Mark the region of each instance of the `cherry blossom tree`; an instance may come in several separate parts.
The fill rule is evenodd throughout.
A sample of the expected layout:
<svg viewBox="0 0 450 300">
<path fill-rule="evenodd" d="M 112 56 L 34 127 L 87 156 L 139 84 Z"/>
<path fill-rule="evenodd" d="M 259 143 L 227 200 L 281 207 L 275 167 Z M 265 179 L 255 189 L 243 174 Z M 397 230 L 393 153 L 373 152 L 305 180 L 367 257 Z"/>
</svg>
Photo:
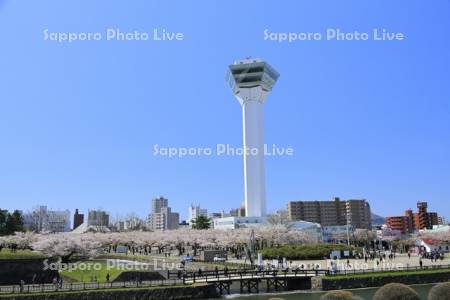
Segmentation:
<svg viewBox="0 0 450 300">
<path fill-rule="evenodd" d="M 79 234 L 75 233 L 20 233 L 0 238 L 0 247 L 11 247 L 12 244 L 21 249 L 31 249 L 50 257 L 60 257 L 63 262 L 70 260 L 73 256 L 94 257 L 105 252 L 116 252 L 118 246 L 124 246 L 133 254 L 149 255 L 155 247 L 160 254 L 168 249 L 176 249 L 178 255 L 184 254 L 186 249 L 191 249 L 195 256 L 199 249 L 221 249 L 232 252 L 238 257 L 247 252 L 251 241 L 256 250 L 269 246 L 294 245 L 315 242 L 310 233 L 290 228 L 283 224 L 268 225 L 251 228 L 242 228 L 231 230 L 220 230 L 216 229 L 200 230 L 183 229 L 151 232 L 138 231 L 124 232 L 91 232 Z"/>
<path fill-rule="evenodd" d="M 55 233 L 49 234 L 40 235 L 31 245 L 33 249 L 40 252 L 49 257 L 60 257 L 62 262 L 65 263 L 75 254 L 83 256 L 94 257 L 100 253 L 104 245 L 101 241 L 105 241 L 105 234 L 99 233 L 86 233 L 82 234 L 62 233 Z"/>
</svg>

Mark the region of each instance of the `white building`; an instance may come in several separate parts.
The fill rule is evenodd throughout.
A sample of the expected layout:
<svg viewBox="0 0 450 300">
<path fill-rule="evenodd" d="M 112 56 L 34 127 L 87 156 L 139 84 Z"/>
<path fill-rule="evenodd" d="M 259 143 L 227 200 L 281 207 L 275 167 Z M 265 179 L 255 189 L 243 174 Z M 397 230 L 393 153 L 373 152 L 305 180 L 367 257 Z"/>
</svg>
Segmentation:
<svg viewBox="0 0 450 300">
<path fill-rule="evenodd" d="M 420 239 L 417 241 L 417 245 L 422 248 L 425 252 L 429 253 L 433 252 L 446 253 L 450 252 L 450 242 L 439 241 L 429 238 L 422 238 L 424 239 Z"/>
<path fill-rule="evenodd" d="M 207 217 L 208 215 L 207 209 L 202 209 L 201 210 L 200 205 L 194 205 L 192 204 L 189 208 L 188 214 L 189 216 L 188 222 L 192 227 L 193 222 L 196 218 L 200 216 L 204 216 Z"/>
<path fill-rule="evenodd" d="M 221 218 L 213 219 L 213 228 L 216 229 L 233 229 L 249 227 L 256 226 L 260 226 L 264 224 L 265 222 L 265 218 L 257 217 L 223 217 L 225 218 Z"/>
<path fill-rule="evenodd" d="M 449 223 L 444 216 L 438 216 L 438 225 L 441 226 L 449 225 Z"/>
<path fill-rule="evenodd" d="M 227 80 L 242 108 L 243 124 L 243 149 L 245 149 L 244 156 L 244 190 L 246 211 L 245 216 L 250 217 L 264 217 L 266 213 L 265 173 L 264 162 L 263 105 L 266 98 L 279 76 L 278 72 L 267 63 L 260 59 L 245 59 L 237 61 L 230 65 Z"/>
<path fill-rule="evenodd" d="M 70 211 L 68 210 L 58 211 L 48 210 L 46 206 L 40 206 L 33 211 L 24 215 L 24 226 L 34 231 L 39 232 L 66 232 L 70 231 Z"/>
</svg>

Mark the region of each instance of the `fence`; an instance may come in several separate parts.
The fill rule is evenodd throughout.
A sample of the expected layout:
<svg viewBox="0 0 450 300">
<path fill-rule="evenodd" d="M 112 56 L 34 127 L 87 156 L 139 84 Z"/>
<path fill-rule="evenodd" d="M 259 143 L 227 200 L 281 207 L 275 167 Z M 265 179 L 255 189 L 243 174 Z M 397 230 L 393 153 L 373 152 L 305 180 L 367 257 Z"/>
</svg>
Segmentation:
<svg viewBox="0 0 450 300">
<path fill-rule="evenodd" d="M 409 267 L 365 269 L 341 270 L 334 271 L 317 269 L 262 270 L 238 270 L 240 269 L 196 272 L 168 272 L 168 279 L 151 281 L 102 282 L 50 284 L 34 284 L 18 285 L 0 286 L 0 294 L 31 293 L 54 292 L 75 291 L 109 289 L 124 288 L 178 286 L 194 283 L 197 281 L 209 282 L 255 278 L 279 278 L 286 277 L 315 276 L 323 275 L 330 276 L 337 276 L 376 273 L 398 271 L 409 271 L 432 270 L 447 269 L 450 273 L 450 265 L 432 265 L 434 266 L 413 267 Z"/>
<path fill-rule="evenodd" d="M 29 293 L 55 292 L 64 291 L 72 291 L 93 290 L 106 289 L 127 288 L 146 287 L 171 286 L 184 285 L 183 281 L 178 279 L 165 279 L 167 280 L 147 281 L 139 281 L 117 282 L 109 282 L 101 283 L 97 282 L 81 283 L 48 284 L 32 284 L 20 285 L 0 286 L 0 294 Z"/>
</svg>

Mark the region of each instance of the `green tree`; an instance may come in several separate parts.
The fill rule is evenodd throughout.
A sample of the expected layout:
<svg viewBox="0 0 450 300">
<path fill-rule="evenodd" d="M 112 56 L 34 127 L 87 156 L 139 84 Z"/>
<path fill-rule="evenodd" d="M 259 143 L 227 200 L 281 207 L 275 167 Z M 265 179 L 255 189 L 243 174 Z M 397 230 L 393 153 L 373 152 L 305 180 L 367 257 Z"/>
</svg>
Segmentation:
<svg viewBox="0 0 450 300">
<path fill-rule="evenodd" d="M 192 227 L 193 229 L 202 230 L 209 229 L 211 226 L 211 219 L 205 216 L 201 215 L 196 218 L 196 219 L 192 221 L 193 223 Z"/>
<path fill-rule="evenodd" d="M 15 232 L 24 231 L 24 227 L 22 214 L 17 210 L 16 210 L 12 213 L 10 213 L 6 210 L 0 210 L 0 235 L 9 235 L 15 233 Z"/>
<path fill-rule="evenodd" d="M 9 234 L 13 234 L 15 232 L 23 232 L 24 230 L 24 224 L 22 215 L 20 211 L 16 210 L 11 214 L 9 214 L 7 221 L 6 227 L 9 232 Z"/>
<path fill-rule="evenodd" d="M 2 235 L 6 235 L 6 222 L 8 215 L 8 211 L 0 209 L 0 236 Z"/>
</svg>

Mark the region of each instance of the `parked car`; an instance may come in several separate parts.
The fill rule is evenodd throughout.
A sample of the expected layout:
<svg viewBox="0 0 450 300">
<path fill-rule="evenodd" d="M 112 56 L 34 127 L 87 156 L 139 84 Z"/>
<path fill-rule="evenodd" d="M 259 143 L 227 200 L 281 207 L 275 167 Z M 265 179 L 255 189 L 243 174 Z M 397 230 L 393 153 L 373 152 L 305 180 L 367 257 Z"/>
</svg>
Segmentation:
<svg viewBox="0 0 450 300">
<path fill-rule="evenodd" d="M 214 262 L 225 262 L 227 259 L 224 257 L 215 256 L 213 259 Z"/>
<path fill-rule="evenodd" d="M 187 262 L 192 262 L 193 261 L 193 257 L 191 256 L 184 256 L 183 258 L 182 256 L 182 261 Z"/>
</svg>

